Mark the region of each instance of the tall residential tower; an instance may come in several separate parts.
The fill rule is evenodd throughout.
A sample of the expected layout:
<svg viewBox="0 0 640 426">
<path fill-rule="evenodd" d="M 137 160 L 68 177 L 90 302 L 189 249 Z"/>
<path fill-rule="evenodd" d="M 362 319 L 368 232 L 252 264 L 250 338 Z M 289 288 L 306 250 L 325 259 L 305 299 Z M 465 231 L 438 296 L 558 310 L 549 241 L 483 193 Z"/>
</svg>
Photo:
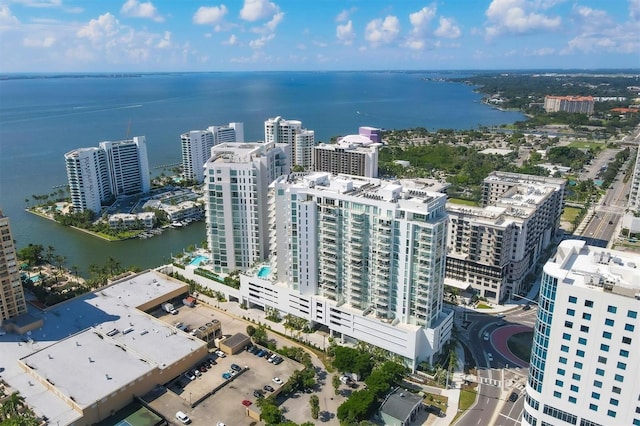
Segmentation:
<svg viewBox="0 0 640 426">
<path fill-rule="evenodd" d="M 222 143 L 239 142 L 244 142 L 244 132 L 243 123 L 229 123 L 228 125 L 214 126 L 207 127 L 207 130 L 192 130 L 181 135 L 181 144 L 183 175 L 184 178 L 194 180 L 201 183 L 204 179 L 204 165 L 211 155 L 211 148 Z"/>
<path fill-rule="evenodd" d="M 4 320 L 18 316 L 27 312 L 26 302 L 25 300 L 16 253 L 8 218 L 0 210 L 0 316 L 0 326 Z"/>
<path fill-rule="evenodd" d="M 311 168 L 313 160 L 313 149 L 315 145 L 315 131 L 302 128 L 302 122 L 295 120 L 286 120 L 279 116 L 265 121 L 264 125 L 265 129 L 265 142 L 272 142 L 288 144 L 289 146 L 291 162 L 292 166 L 300 166 L 307 170 Z"/>
</svg>

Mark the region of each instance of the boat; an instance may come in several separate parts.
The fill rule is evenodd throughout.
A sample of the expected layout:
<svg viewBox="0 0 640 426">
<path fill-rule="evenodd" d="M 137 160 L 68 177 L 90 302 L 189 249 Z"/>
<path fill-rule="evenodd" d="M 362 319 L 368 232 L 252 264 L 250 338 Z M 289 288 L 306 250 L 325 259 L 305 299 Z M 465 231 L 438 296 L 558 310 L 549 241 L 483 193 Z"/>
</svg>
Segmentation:
<svg viewBox="0 0 640 426">
<path fill-rule="evenodd" d="M 173 221 L 171 224 L 172 227 L 182 227 L 183 225 L 183 223 L 179 221 Z"/>
</svg>

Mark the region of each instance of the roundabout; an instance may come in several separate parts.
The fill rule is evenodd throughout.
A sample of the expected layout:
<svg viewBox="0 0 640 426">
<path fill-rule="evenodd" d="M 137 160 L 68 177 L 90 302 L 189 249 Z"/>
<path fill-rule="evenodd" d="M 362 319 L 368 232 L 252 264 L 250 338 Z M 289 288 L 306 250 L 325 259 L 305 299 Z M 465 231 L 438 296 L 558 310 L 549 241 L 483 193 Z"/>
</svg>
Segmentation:
<svg viewBox="0 0 640 426">
<path fill-rule="evenodd" d="M 523 337 L 534 331 L 531 327 L 520 325 L 505 325 L 494 330 L 491 334 L 491 345 L 504 359 L 509 361 L 509 363 L 522 368 L 528 368 L 529 364 L 528 360 L 522 359 L 527 351 L 522 348 Z M 529 339 L 529 352 L 532 343 Z M 510 350 L 510 343 L 514 350 Z M 519 353 L 520 357 L 513 352 Z"/>
</svg>

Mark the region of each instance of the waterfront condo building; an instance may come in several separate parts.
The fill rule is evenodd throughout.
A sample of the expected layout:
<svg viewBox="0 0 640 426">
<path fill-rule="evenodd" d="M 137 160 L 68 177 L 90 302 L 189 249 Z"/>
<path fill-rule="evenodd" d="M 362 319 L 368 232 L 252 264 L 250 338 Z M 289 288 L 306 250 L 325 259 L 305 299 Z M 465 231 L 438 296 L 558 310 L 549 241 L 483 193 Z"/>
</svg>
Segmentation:
<svg viewBox="0 0 640 426">
<path fill-rule="evenodd" d="M 211 156 L 205 164 L 205 193 L 206 229 L 208 245 L 211 255 L 211 262 L 216 272 L 228 272 L 247 269 L 256 262 L 264 260 L 268 252 L 267 198 L 269 185 L 279 176 L 290 170 L 290 163 L 287 157 L 287 144 L 255 143 L 223 143 L 212 148 Z"/>
<path fill-rule="evenodd" d="M 512 295 L 525 294 L 532 280 L 527 280 L 527 275 L 535 270 L 536 263 L 544 250 L 555 241 L 564 204 L 565 179 L 560 179 L 493 171 L 483 182 L 482 207 L 478 207 L 447 203 L 449 222 L 447 250 L 446 284 L 465 289 L 470 286 L 481 296 L 495 303 L 501 303 Z"/>
<path fill-rule="evenodd" d="M 210 156 L 212 147 L 221 143 L 244 142 L 244 132 L 243 123 L 236 123 L 234 122 L 227 125 L 211 126 L 204 130 L 192 130 L 181 135 L 181 144 L 183 175 L 184 178 L 201 182 L 204 180 L 204 165 Z"/>
<path fill-rule="evenodd" d="M 269 224 L 271 257 L 268 262 L 241 274 L 241 295 L 244 303 L 290 314 L 327 327 L 333 335 L 344 341 L 363 341 L 399 355 L 414 369 L 422 360 L 431 361 L 450 337 L 453 313 L 443 308 L 443 286 L 446 252 L 446 195 L 432 191 L 420 181 L 390 181 L 318 172 L 311 174 L 296 174 L 279 177 L 270 187 Z"/>
<path fill-rule="evenodd" d="M 301 121 L 295 120 L 286 120 L 279 116 L 267 119 L 264 123 L 265 133 L 265 142 L 272 142 L 286 144 L 289 146 L 292 166 L 300 166 L 307 170 L 311 168 L 313 159 L 313 149 L 315 145 L 315 132 L 302 127 Z"/>
<path fill-rule="evenodd" d="M 625 214 L 622 218 L 622 228 L 627 229 L 629 233 L 636 233 L 640 232 L 640 212 L 640 163 L 638 162 L 640 159 L 640 149 L 638 151 L 632 177 L 631 176 L 632 182 L 628 198 L 628 202 Z"/>
<path fill-rule="evenodd" d="M 141 136 L 128 140 L 114 142 L 110 141 L 101 142 L 98 148 L 81 148 L 65 153 L 65 164 L 73 208 L 75 212 L 90 210 L 96 213 L 100 212 L 102 204 L 116 196 L 149 192 L 151 186 L 145 137 Z"/>
<path fill-rule="evenodd" d="M 586 426 L 611 425 L 640 425 L 640 319 L 640 255 L 633 253 L 588 246 L 584 240 L 566 240 L 560 244 L 554 257 L 545 264 L 541 283 L 538 316 L 535 328 L 523 416 L 523 425 L 582 425 Z"/>
<path fill-rule="evenodd" d="M 367 177 L 378 177 L 378 161 L 379 149 L 383 144 L 373 141 L 379 139 L 374 135 L 373 137 L 362 134 L 358 135 L 349 135 L 338 139 L 337 143 L 333 144 L 319 144 L 314 149 L 314 156 L 313 167 L 315 171 L 320 171 L 329 172 L 335 174 L 346 174 Z"/>
<path fill-rule="evenodd" d="M 4 321 L 26 313 L 27 309 L 20 274 L 17 256 L 8 218 L 0 211 L 0 312 L 0 326 L 2 326 Z"/>
<path fill-rule="evenodd" d="M 580 113 L 589 115 L 593 114 L 594 106 L 594 98 L 591 96 L 545 96 L 544 107 L 546 112 L 559 112 Z"/>
</svg>

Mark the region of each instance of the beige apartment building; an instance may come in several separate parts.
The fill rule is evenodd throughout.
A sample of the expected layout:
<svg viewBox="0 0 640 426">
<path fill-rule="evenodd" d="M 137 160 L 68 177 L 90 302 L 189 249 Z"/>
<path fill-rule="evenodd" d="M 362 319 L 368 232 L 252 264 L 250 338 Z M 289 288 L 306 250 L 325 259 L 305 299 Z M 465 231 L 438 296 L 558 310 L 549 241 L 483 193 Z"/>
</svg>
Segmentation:
<svg viewBox="0 0 640 426">
<path fill-rule="evenodd" d="M 6 320 L 23 314 L 27 311 L 23 288 L 21 283 L 19 267 L 14 243 L 9 222 L 9 218 L 3 214 L 0 209 L 0 237 L 1 241 L 0 258 L 0 326 Z"/>
</svg>

